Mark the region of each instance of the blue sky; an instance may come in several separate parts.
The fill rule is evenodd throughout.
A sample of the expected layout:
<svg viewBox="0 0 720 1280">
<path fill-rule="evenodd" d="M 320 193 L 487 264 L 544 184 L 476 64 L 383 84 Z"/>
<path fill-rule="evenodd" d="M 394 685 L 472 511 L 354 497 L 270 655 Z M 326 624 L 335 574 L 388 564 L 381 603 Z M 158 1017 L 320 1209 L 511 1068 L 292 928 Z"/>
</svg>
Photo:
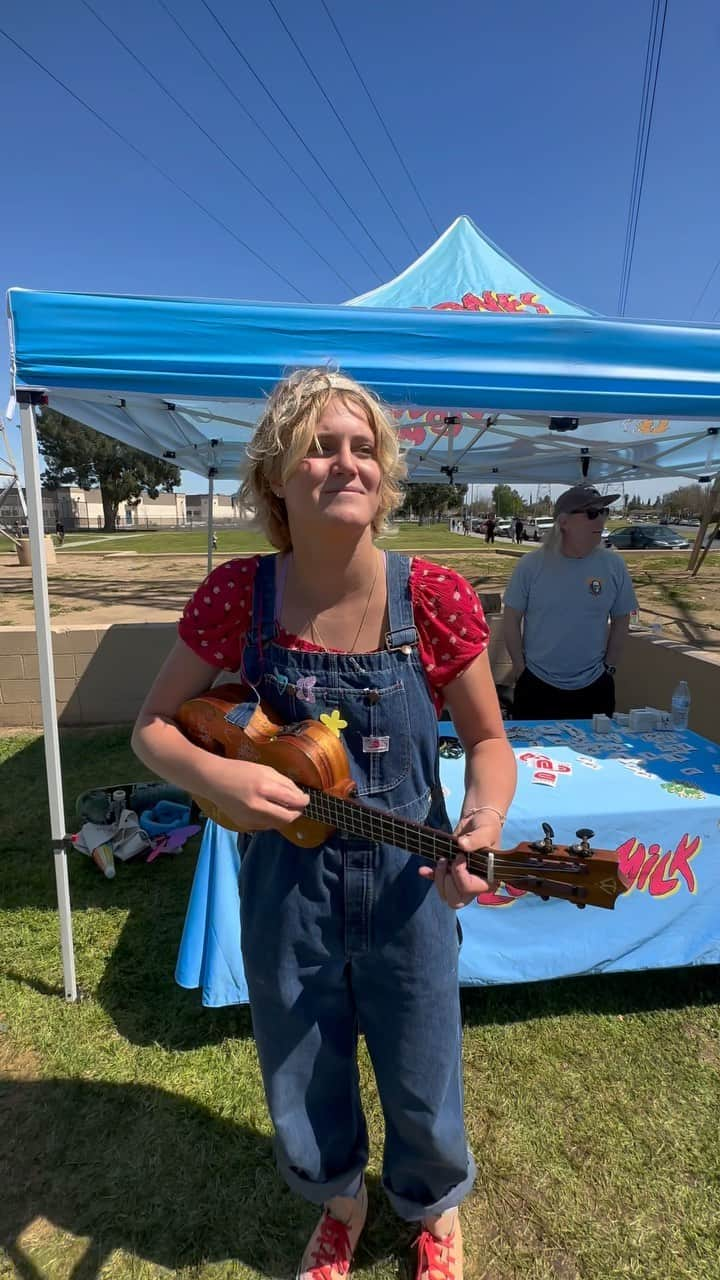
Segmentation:
<svg viewBox="0 0 720 1280">
<path fill-rule="evenodd" d="M 392 0 L 361 5 L 348 0 L 326 2 L 429 212 L 419 202 L 319 0 L 273 2 L 368 163 L 365 168 L 267 0 L 208 0 L 248 62 L 243 62 L 201 0 L 92 0 L 92 5 L 261 191 L 256 191 L 113 38 L 81 0 L 6 0 L 0 26 L 139 147 L 262 258 L 264 265 L 0 36 L 4 112 L 5 195 L 0 205 L 0 283 L 47 289 L 336 302 L 375 286 L 409 264 L 459 213 L 466 213 L 510 256 L 555 291 L 608 315 L 616 313 L 651 4 L 649 0 L 608 0 L 595 6 L 552 0 L 542 7 L 527 0 Z M 711 0 L 670 0 L 626 314 L 644 318 L 720 320 L 720 269 L 695 307 L 720 253 L 720 172 L 715 153 L 720 104 L 720 11 Z M 169 10 L 296 169 L 339 226 L 321 210 L 169 16 Z M 335 183 L 335 191 L 249 69 L 253 68 Z M 7 346 L 2 333 L 0 395 L 7 402 Z"/>
</svg>

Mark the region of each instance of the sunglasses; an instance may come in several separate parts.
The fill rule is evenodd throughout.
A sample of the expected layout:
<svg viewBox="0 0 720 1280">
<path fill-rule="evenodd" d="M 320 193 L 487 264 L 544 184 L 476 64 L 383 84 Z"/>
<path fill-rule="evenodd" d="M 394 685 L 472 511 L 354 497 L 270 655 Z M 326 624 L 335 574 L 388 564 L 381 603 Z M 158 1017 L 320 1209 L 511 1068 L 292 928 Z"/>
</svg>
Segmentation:
<svg viewBox="0 0 720 1280">
<path fill-rule="evenodd" d="M 573 511 L 572 514 L 584 514 L 590 522 L 600 518 L 606 519 L 608 516 L 608 512 L 607 508 L 598 509 L 596 508 L 583 508 L 585 509 Z"/>
</svg>

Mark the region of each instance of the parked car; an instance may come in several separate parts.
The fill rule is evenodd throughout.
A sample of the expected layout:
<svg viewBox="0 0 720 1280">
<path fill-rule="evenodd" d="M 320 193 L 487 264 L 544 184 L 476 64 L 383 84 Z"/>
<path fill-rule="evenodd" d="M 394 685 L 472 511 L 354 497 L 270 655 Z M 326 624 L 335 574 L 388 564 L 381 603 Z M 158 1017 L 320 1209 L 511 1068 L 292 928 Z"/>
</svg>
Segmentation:
<svg viewBox="0 0 720 1280">
<path fill-rule="evenodd" d="M 551 517 L 528 517 L 524 522 L 524 535 L 526 539 L 537 542 L 542 541 L 546 534 L 552 529 L 554 522 Z"/>
<path fill-rule="evenodd" d="M 659 524 L 640 527 L 636 526 L 626 526 L 613 530 L 608 537 L 605 545 L 625 550 L 656 549 L 676 549 L 689 548 L 690 544 L 688 540 L 682 537 L 669 528 Z"/>
</svg>

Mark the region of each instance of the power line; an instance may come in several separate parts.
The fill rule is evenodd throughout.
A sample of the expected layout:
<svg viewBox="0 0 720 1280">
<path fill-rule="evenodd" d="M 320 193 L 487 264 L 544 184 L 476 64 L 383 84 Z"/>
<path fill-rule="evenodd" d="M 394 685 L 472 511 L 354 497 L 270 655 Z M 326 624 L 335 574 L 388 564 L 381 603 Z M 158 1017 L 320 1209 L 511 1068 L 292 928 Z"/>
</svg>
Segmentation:
<svg viewBox="0 0 720 1280">
<path fill-rule="evenodd" d="M 395 154 L 407 177 L 436 235 L 441 234 L 423 198 L 414 181 L 377 105 L 331 13 L 325 0 L 319 0 L 355 72 Z"/>
<path fill-rule="evenodd" d="M 223 85 L 232 98 L 303 187 L 318 207 L 333 224 L 346 241 L 374 274 L 378 275 L 371 263 L 348 235 L 332 213 L 322 202 L 301 174 L 279 148 L 260 122 L 242 101 L 228 81 L 220 72 L 199 46 L 179 20 L 171 11 L 164 0 L 157 0 L 158 4 L 181 32 L 201 59 Z M 354 292 L 354 287 L 343 277 L 339 276 L 350 290 Z"/>
<path fill-rule="evenodd" d="M 321 171 L 338 196 L 391 270 L 395 272 L 397 268 L 390 261 L 366 225 L 349 203 L 319 159 L 309 146 L 256 71 L 207 0 L 199 0 L 214 20 L 258 84 L 270 99 L 285 122 Z"/>
<path fill-rule="evenodd" d="M 652 5 L 645 59 L 640 105 L 640 114 L 637 128 L 630 195 L 627 216 L 623 258 L 620 276 L 618 302 L 618 310 L 620 314 L 628 260 L 631 222 L 636 202 L 641 149 L 644 133 L 647 108 L 650 70 L 656 35 L 659 0 L 652 0 Z"/>
<path fill-rule="evenodd" d="M 0 26 L 0 34 L 74 100 L 86 110 L 117 138 L 161 176 L 239 244 L 273 274 L 287 285 L 305 301 L 310 302 L 310 298 L 295 284 L 236 233 L 223 221 L 185 189 L 169 174 L 149 156 L 117 129 L 87 102 L 77 94 L 7 32 Z"/>
<path fill-rule="evenodd" d="M 132 49 L 94 8 L 89 0 L 80 0 L 83 4 L 124 50 L 141 68 L 156 85 L 193 124 L 234 169 L 240 174 L 251 187 L 320 260 L 348 287 L 352 288 L 336 270 L 333 265 L 315 246 L 294 222 L 286 216 L 283 212 L 242 167 L 168 88 L 162 82 L 151 69 Z"/>
<path fill-rule="evenodd" d="M 415 252 L 419 254 L 420 250 L 416 244 L 411 234 L 398 214 L 355 141 L 343 120 L 288 27 L 278 10 L 275 0 L 267 0 L 312 78 L 343 130 L 350 143 L 399 226 L 410 242 Z"/>
<path fill-rule="evenodd" d="M 646 60 L 647 78 L 645 83 L 639 128 L 640 144 L 635 156 L 641 161 L 636 167 L 636 177 L 633 184 L 634 207 L 629 210 L 624 271 L 620 287 L 619 314 L 624 316 L 632 269 L 638 222 L 644 182 L 648 147 L 652 124 L 656 91 L 667 15 L 668 0 L 662 0 L 662 19 L 658 36 L 658 20 L 660 0 L 655 0 L 651 17 L 651 32 Z M 648 94 L 650 79 L 652 79 L 652 91 Z"/>
<path fill-rule="evenodd" d="M 652 93 L 650 100 L 647 118 L 647 124 L 638 189 L 637 201 L 628 261 L 626 286 L 623 302 L 623 315 L 626 305 L 634 255 L 638 221 L 644 183 L 649 141 L 652 124 L 657 84 L 661 59 L 667 13 L 668 0 L 663 0 L 663 14 L 659 37 L 657 43 L 657 54 L 654 71 Z"/>
<path fill-rule="evenodd" d="M 718 258 L 699 296 L 698 297 L 691 313 L 691 320 L 695 316 L 720 266 L 720 258 Z M 715 315 L 719 314 L 716 311 Z"/>
</svg>

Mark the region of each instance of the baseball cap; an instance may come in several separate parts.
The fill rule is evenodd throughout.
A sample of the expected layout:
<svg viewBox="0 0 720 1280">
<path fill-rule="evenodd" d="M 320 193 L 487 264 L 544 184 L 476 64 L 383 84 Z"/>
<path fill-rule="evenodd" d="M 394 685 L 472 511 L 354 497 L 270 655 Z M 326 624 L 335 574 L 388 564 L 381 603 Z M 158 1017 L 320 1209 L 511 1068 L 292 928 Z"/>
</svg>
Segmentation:
<svg viewBox="0 0 720 1280">
<path fill-rule="evenodd" d="M 554 516 L 564 513 L 568 514 L 592 508 L 602 509 L 608 507 L 622 495 L 618 494 L 601 494 L 598 489 L 590 485 L 577 485 L 567 490 L 558 497 L 554 507 Z"/>
</svg>

